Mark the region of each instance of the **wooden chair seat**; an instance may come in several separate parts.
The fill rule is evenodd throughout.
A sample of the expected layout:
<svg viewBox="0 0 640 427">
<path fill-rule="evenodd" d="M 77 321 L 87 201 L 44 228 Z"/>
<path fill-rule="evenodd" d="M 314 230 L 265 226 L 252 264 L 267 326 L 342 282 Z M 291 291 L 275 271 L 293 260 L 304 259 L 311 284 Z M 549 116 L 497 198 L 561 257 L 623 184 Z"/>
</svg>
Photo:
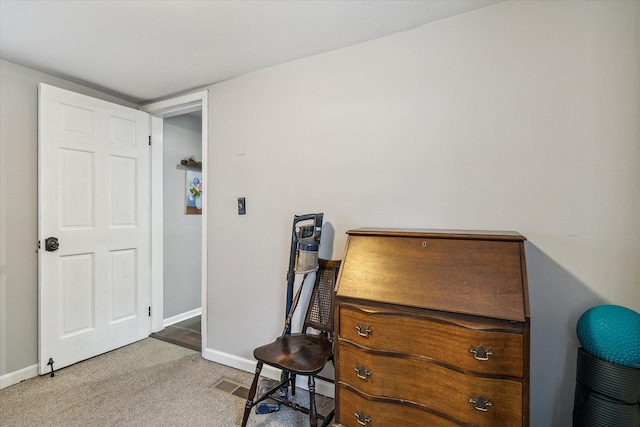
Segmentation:
<svg viewBox="0 0 640 427">
<path fill-rule="evenodd" d="M 320 372 L 333 355 L 333 350 L 331 341 L 324 335 L 319 335 L 299 334 L 300 333 L 279 337 L 272 343 L 259 347 L 254 350 L 254 356 L 257 360 L 272 366 L 278 367 L 283 370 L 295 372 L 304 375 L 312 375 Z"/>
</svg>

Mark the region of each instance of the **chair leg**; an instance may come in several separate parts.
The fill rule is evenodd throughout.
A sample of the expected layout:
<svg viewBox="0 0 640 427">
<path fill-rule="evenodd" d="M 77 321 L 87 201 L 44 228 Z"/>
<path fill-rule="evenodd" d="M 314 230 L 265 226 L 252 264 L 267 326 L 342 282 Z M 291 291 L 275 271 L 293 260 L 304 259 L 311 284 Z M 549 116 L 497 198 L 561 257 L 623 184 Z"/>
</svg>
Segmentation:
<svg viewBox="0 0 640 427">
<path fill-rule="evenodd" d="M 283 384 L 279 391 L 280 397 L 287 399 L 288 399 L 289 395 L 289 391 L 288 389 L 290 380 L 289 371 L 283 370 L 282 370 L 280 379 L 282 384 Z"/>
<path fill-rule="evenodd" d="M 291 394 L 293 396 L 295 396 L 296 382 L 296 375 L 295 373 L 291 373 L 290 376 Z"/>
<path fill-rule="evenodd" d="M 251 386 L 248 393 L 248 397 L 246 403 L 241 426 L 246 427 L 251 410 L 253 406 L 253 400 L 256 394 L 259 377 L 263 366 L 263 362 L 258 362 L 256 366 L 255 375 Z"/>
<path fill-rule="evenodd" d="M 309 422 L 311 427 L 317 427 L 317 412 L 315 400 L 315 382 L 313 376 L 309 375 L 308 379 L 309 401 Z"/>
</svg>

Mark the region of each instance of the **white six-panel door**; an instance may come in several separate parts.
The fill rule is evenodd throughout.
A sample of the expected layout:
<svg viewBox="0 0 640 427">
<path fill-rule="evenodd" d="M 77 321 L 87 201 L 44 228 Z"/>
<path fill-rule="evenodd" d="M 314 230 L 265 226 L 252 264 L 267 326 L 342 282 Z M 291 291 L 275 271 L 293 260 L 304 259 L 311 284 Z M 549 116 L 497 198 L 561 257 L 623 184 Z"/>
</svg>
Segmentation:
<svg viewBox="0 0 640 427">
<path fill-rule="evenodd" d="M 40 83 L 39 90 L 39 146 L 38 159 L 39 241 L 39 370 L 41 375 L 50 371 L 49 360 L 58 369 L 147 337 L 150 332 L 149 308 L 150 304 L 149 149 L 149 117 L 146 113 Z M 48 237 L 56 237 L 60 245 L 56 251 L 47 251 L 45 242 Z"/>
</svg>

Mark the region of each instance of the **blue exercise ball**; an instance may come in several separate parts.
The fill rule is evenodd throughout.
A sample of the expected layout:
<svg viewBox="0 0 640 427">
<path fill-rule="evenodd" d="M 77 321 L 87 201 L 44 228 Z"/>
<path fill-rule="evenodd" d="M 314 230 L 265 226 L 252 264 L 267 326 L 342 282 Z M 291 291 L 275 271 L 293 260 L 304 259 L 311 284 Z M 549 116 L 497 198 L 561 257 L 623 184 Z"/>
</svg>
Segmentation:
<svg viewBox="0 0 640 427">
<path fill-rule="evenodd" d="M 585 350 L 592 355 L 610 363 L 636 368 L 640 368 L 640 313 L 624 307 L 615 305 L 601 305 L 593 307 L 582 314 L 578 321 L 576 330 L 579 341 Z"/>
</svg>

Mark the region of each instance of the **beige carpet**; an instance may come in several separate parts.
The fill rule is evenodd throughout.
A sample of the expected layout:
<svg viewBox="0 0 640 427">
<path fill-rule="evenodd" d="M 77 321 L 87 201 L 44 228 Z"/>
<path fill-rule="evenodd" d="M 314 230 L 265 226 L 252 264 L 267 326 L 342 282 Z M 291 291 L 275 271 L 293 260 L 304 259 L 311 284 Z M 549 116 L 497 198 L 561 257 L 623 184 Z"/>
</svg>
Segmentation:
<svg viewBox="0 0 640 427">
<path fill-rule="evenodd" d="M 240 425 L 245 400 L 214 387 L 223 377 L 248 387 L 252 378 L 251 374 L 205 360 L 198 352 L 154 339 L 149 338 L 139 342 L 58 371 L 53 378 L 46 376 L 33 378 L 0 391 L 0 426 L 213 426 L 227 427 Z M 307 415 L 283 408 L 279 411 L 266 415 L 250 414 L 249 427 L 287 427 L 308 426 Z M 333 405 L 333 400 L 319 395 L 318 409 L 320 413 L 327 413 Z M 306 404 L 309 395 L 303 390 L 297 389 L 295 400 Z"/>
</svg>

